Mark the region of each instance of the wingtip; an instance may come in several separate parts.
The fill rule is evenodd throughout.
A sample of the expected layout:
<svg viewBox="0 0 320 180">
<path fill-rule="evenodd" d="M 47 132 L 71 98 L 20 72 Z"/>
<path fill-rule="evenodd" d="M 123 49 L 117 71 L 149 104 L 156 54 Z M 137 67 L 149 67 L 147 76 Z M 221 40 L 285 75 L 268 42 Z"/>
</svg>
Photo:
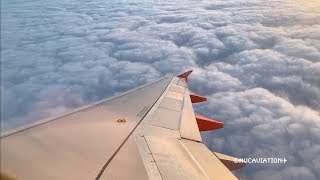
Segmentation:
<svg viewBox="0 0 320 180">
<path fill-rule="evenodd" d="M 187 71 L 177 76 L 178 77 L 183 78 L 187 78 L 193 71 L 194 70 L 191 70 Z"/>
</svg>

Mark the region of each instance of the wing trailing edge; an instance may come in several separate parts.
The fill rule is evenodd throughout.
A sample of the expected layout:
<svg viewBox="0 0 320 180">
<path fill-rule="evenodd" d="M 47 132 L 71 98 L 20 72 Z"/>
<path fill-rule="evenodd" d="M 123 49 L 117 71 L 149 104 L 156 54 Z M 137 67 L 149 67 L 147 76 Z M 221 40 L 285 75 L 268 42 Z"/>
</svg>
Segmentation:
<svg viewBox="0 0 320 180">
<path fill-rule="evenodd" d="M 214 153 L 227 168 L 231 171 L 236 170 L 242 168 L 246 165 L 246 163 L 238 161 L 237 158 L 227 155 L 215 152 Z"/>
<path fill-rule="evenodd" d="M 198 127 L 199 131 L 207 131 L 219 129 L 224 127 L 224 123 L 209 118 L 204 116 L 199 115 L 195 115 L 195 117 Z M 212 153 L 231 171 L 239 169 L 244 167 L 246 164 L 242 162 L 236 161 L 238 160 L 234 157 L 227 155 L 215 152 Z M 190 99 L 192 103 L 198 103 L 207 101 L 207 98 L 200 95 L 194 93 L 190 93 Z M 191 70 L 177 76 L 177 77 L 182 78 L 183 78 L 187 81 L 188 76 L 189 76 L 192 71 L 193 70 Z"/>
</svg>

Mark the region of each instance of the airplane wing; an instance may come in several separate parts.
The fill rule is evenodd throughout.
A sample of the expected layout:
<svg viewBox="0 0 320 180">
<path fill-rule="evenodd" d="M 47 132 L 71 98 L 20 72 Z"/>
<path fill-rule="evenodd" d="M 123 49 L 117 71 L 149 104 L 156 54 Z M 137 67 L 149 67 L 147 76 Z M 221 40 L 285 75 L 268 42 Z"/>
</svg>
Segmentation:
<svg viewBox="0 0 320 180">
<path fill-rule="evenodd" d="M 187 82 L 187 78 L 191 70 L 176 77 L 167 77 L 127 92 L 74 110 L 59 116 L 37 122 L 25 127 L 8 132 L 1 135 L 1 178 L 26 179 L 140 179 L 237 179 L 230 170 L 237 169 L 245 165 L 241 163 L 235 163 L 230 156 L 212 152 L 203 144 L 199 131 L 213 130 L 223 127 L 222 123 L 194 114 L 192 103 L 206 101 L 205 97 L 189 93 Z"/>
</svg>

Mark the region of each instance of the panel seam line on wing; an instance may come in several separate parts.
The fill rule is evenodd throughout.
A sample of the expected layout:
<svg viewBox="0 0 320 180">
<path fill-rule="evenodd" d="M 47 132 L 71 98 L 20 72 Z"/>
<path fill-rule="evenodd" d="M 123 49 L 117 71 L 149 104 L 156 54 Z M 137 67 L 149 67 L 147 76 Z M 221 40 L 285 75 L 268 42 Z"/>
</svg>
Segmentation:
<svg viewBox="0 0 320 180">
<path fill-rule="evenodd" d="M 180 143 L 183 147 L 184 149 L 194 162 L 197 166 L 202 172 L 207 179 L 210 180 L 210 179 L 203 168 L 202 167 L 195 158 L 185 145 L 184 145 L 182 141 L 180 141 Z"/>
<path fill-rule="evenodd" d="M 162 175 L 158 166 L 156 162 L 152 152 L 148 143 L 144 135 L 143 138 L 145 141 L 150 152 L 156 166 L 162 179 L 163 179 Z"/>
<path fill-rule="evenodd" d="M 196 142 L 199 143 L 203 143 L 203 142 L 192 139 L 187 138 L 183 137 L 180 138 L 183 139 Z"/>
<path fill-rule="evenodd" d="M 171 82 L 173 78 L 172 78 L 165 89 L 162 93 L 153 104 L 149 110 L 147 112 L 141 119 L 129 134 L 125 139 L 120 145 L 117 149 L 104 165 L 100 171 L 99 172 L 96 178 L 94 179 L 99 180 L 107 166 L 108 166 L 113 159 L 123 146 L 129 138 L 133 133 L 135 130 L 140 124 L 146 116 L 151 110 L 158 101 L 166 91 Z M 160 81 L 161 80 L 155 82 L 155 83 Z M 160 80 L 166 79 L 164 78 Z"/>
</svg>

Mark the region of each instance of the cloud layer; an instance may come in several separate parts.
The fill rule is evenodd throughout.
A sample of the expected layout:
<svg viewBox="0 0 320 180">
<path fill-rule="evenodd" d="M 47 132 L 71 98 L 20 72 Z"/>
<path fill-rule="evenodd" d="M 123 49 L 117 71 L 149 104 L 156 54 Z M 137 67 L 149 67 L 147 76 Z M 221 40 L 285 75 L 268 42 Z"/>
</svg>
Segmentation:
<svg viewBox="0 0 320 180">
<path fill-rule="evenodd" d="M 300 0 L 288 1 L 235 0 L 199 1 L 174 0 L 170 1 L 153 0 L 100 2 L 96 1 L 29 1 L 19 2 L 4 0 L 1 4 L 1 130 L 12 128 L 43 118 L 54 115 L 85 104 L 129 89 L 169 74 L 175 74 L 190 68 L 194 69 L 190 82 L 190 89 L 209 98 L 209 102 L 194 107 L 198 113 L 212 117 L 225 123 L 225 129 L 212 132 L 203 133 L 203 139 L 212 150 L 240 157 L 285 157 L 289 161 L 285 164 L 251 164 L 236 173 L 243 179 L 319 179 L 320 158 L 320 7 L 317 0 L 304 1 Z"/>
</svg>

